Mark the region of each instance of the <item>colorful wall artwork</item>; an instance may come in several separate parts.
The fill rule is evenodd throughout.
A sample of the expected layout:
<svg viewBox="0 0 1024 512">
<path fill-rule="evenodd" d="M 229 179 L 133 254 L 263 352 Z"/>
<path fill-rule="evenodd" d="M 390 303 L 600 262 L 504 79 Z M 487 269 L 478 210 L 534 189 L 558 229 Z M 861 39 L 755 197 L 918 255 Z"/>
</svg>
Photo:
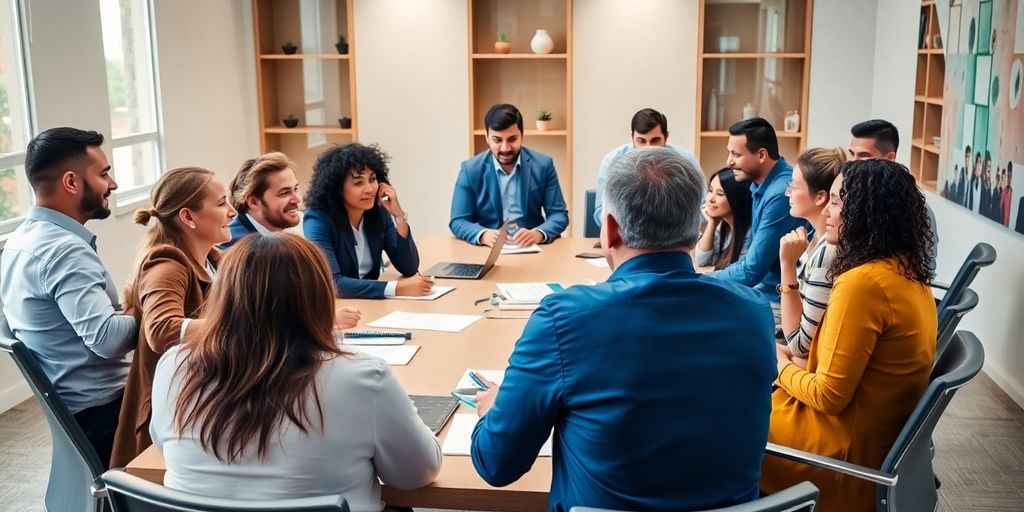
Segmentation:
<svg viewBox="0 0 1024 512">
<path fill-rule="evenodd" d="M 940 195 L 982 216 L 1024 234 L 1024 107 L 1020 101 L 1024 79 L 1024 0 L 947 0 L 938 2 L 937 8 L 949 15 L 942 16 L 946 66 L 938 182 Z"/>
</svg>

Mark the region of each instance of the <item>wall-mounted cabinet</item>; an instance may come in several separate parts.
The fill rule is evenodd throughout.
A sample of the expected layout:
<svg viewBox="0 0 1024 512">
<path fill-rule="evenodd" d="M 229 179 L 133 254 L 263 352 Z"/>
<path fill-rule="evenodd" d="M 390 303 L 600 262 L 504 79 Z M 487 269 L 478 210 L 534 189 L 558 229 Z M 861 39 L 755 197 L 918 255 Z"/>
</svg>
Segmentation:
<svg viewBox="0 0 1024 512">
<path fill-rule="evenodd" d="M 571 198 L 572 132 L 572 0 L 518 0 L 513 2 L 502 0 L 468 0 L 469 22 L 469 137 L 472 154 L 487 150 L 483 117 L 492 104 L 511 103 L 520 110 L 524 118 L 524 145 L 553 157 L 565 198 Z M 539 31 L 545 31 L 551 41 L 550 53 L 535 53 L 530 44 Z M 553 113 L 549 125 L 543 132 L 537 129 L 535 114 L 541 108 Z M 500 36 L 507 45 L 496 45 Z"/>
<path fill-rule="evenodd" d="M 698 99 L 696 125 L 697 138 L 695 151 L 706 174 L 710 175 L 725 165 L 729 126 L 750 114 L 765 118 L 776 128 L 782 155 L 792 161 L 805 146 L 810 54 L 810 24 L 813 0 L 765 0 L 742 2 L 731 0 L 701 0 L 700 5 L 700 33 L 698 45 Z M 787 115 L 791 119 L 790 130 L 786 130 Z"/>
<path fill-rule="evenodd" d="M 355 93 L 355 46 L 352 18 L 352 0 L 253 0 L 253 14 L 255 39 L 261 151 L 282 151 L 294 161 L 301 182 L 307 182 L 317 155 L 333 143 L 347 143 L 357 139 L 357 122 Z"/>
</svg>

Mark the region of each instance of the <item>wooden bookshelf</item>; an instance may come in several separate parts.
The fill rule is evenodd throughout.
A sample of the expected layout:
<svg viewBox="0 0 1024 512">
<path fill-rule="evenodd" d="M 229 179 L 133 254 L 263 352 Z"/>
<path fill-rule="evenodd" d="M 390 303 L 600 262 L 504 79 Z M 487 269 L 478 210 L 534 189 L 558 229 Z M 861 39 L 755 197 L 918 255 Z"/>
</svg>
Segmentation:
<svg viewBox="0 0 1024 512">
<path fill-rule="evenodd" d="M 923 1 L 921 5 L 915 88 L 914 113 L 911 152 L 911 171 L 922 187 L 935 193 L 938 177 L 940 145 L 935 145 L 935 138 L 941 138 L 945 69 L 944 43 L 941 39 L 937 8 L 934 1 Z"/>
<path fill-rule="evenodd" d="M 332 144 L 357 140 L 358 117 L 356 113 L 355 58 L 356 45 L 353 23 L 353 0 L 334 0 L 309 4 L 292 1 L 270 0 L 252 0 L 261 152 L 282 151 L 296 163 L 295 171 L 301 183 L 308 183 L 316 157 Z M 335 46 L 339 36 L 344 36 L 349 45 L 347 54 L 340 54 Z M 282 47 L 288 41 L 299 47 L 295 54 L 285 54 Z M 284 119 L 290 115 L 298 118 L 298 126 L 291 128 L 284 126 Z M 352 119 L 350 128 L 341 128 L 339 119 L 346 116 Z"/>
<path fill-rule="evenodd" d="M 755 115 L 766 118 L 776 129 L 782 155 L 792 161 L 806 146 L 812 8 L 813 0 L 795 0 L 738 2 L 727 0 L 701 0 L 699 4 L 696 129 L 698 135 L 694 150 L 706 174 L 710 175 L 725 166 L 728 126 L 742 119 L 743 107 L 749 102 L 755 107 Z M 800 126 L 796 132 L 783 132 L 785 113 L 795 110 L 800 114 Z M 710 112 L 711 90 L 715 91 L 718 112 Z"/>
<path fill-rule="evenodd" d="M 551 156 L 554 160 L 563 194 L 567 201 L 572 201 L 572 0 L 468 0 L 469 118 L 469 145 L 472 156 L 487 149 L 483 117 L 493 104 L 512 103 L 521 111 L 524 119 L 523 145 Z M 531 41 L 537 29 L 546 29 L 554 42 L 552 53 L 535 55 L 531 49 Z M 553 114 L 549 129 L 542 132 L 535 129 L 535 111 L 542 108 L 550 110 Z M 498 32 L 503 32 L 512 46 L 509 54 L 496 53 L 494 46 Z"/>
</svg>

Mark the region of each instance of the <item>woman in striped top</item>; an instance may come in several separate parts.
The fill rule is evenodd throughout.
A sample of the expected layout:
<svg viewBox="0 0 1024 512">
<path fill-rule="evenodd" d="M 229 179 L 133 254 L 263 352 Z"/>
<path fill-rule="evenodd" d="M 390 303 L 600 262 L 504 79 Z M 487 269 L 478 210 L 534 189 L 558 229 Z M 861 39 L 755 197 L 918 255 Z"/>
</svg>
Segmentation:
<svg viewBox="0 0 1024 512">
<path fill-rule="evenodd" d="M 783 236 L 780 242 L 781 283 L 779 289 L 781 300 L 781 326 L 784 337 L 780 344 L 784 343 L 799 366 L 803 364 L 825 311 L 832 288 L 832 282 L 825 276 L 835 254 L 835 246 L 825 240 L 825 212 L 829 202 L 829 192 L 846 159 L 846 152 L 841 148 L 812 148 L 798 156 L 786 194 L 790 199 L 790 215 L 808 220 L 813 229 L 810 235 L 801 227 Z"/>
</svg>

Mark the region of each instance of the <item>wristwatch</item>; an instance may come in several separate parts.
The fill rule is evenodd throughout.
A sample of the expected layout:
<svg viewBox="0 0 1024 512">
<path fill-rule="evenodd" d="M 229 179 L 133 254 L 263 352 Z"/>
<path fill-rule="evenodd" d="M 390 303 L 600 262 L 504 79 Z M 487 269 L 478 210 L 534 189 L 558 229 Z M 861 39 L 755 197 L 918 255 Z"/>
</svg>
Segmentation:
<svg viewBox="0 0 1024 512">
<path fill-rule="evenodd" d="M 780 284 L 776 286 L 776 291 L 781 294 L 786 292 L 793 291 L 798 291 L 801 285 L 797 284 L 784 284 L 780 283 Z"/>
</svg>

